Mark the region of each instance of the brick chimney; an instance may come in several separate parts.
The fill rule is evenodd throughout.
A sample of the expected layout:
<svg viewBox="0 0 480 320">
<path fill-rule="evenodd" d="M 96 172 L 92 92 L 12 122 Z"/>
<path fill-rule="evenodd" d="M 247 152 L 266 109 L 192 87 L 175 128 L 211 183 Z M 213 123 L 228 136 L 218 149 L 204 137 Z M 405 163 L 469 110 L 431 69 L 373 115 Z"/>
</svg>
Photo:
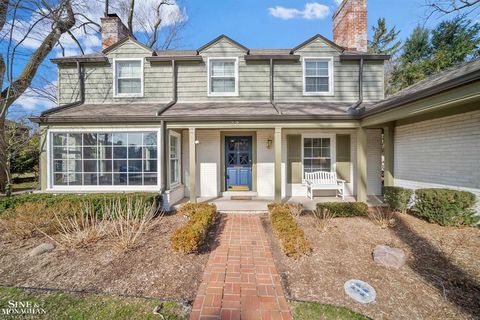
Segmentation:
<svg viewBox="0 0 480 320">
<path fill-rule="evenodd" d="M 103 50 L 122 39 L 128 36 L 130 33 L 128 29 L 121 20 L 116 14 L 113 13 L 101 18 L 101 30 L 102 50 Z"/>
<path fill-rule="evenodd" d="M 333 41 L 337 44 L 349 50 L 355 50 L 363 52 L 367 52 L 367 7 L 366 0 L 343 0 L 336 11 L 333 16 Z"/>
</svg>

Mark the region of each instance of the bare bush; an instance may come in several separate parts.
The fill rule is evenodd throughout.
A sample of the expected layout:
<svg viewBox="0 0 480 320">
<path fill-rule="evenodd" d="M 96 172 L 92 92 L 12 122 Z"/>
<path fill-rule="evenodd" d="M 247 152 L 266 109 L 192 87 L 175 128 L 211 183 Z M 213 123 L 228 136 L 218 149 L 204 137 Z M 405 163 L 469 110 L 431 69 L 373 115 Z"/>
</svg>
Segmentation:
<svg viewBox="0 0 480 320">
<path fill-rule="evenodd" d="M 115 199 L 105 203 L 103 210 L 104 216 L 108 223 L 106 230 L 107 236 L 117 248 L 124 251 L 132 248 L 137 245 L 142 235 L 159 223 L 161 219 L 155 219 L 157 214 L 157 209 L 155 204 L 151 205 L 142 199 L 135 199 L 127 198 L 125 202 L 120 201 L 120 199 Z"/>
<path fill-rule="evenodd" d="M 373 222 L 379 226 L 384 229 L 392 227 L 395 225 L 395 221 L 394 214 L 388 207 L 376 207 L 374 208 L 369 210 L 368 216 Z"/>
<path fill-rule="evenodd" d="M 299 218 L 302 213 L 303 209 L 303 205 L 299 203 L 290 203 L 292 204 L 288 204 L 288 209 L 289 207 L 290 212 L 294 218 Z"/>
<path fill-rule="evenodd" d="M 313 211 L 313 215 L 315 219 L 315 224 L 318 229 L 323 231 L 327 229 L 335 216 L 328 208 L 321 207 Z"/>
</svg>

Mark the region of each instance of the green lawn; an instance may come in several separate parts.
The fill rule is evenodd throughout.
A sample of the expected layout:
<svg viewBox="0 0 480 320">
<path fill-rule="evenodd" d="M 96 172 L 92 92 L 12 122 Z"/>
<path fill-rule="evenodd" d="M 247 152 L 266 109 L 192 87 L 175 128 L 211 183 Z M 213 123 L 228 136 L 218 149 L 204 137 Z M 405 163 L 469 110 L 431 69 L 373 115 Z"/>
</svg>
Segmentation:
<svg viewBox="0 0 480 320">
<path fill-rule="evenodd" d="M 294 320 L 318 320 L 322 319 L 327 320 L 341 320 L 345 319 L 354 320 L 368 320 L 369 318 L 345 308 L 311 302 L 291 302 L 290 305 Z"/>
<path fill-rule="evenodd" d="M 107 319 L 186 319 L 182 305 L 174 302 L 165 302 L 162 314 L 164 318 L 159 315 L 153 314 L 154 307 L 159 305 L 161 301 L 137 298 L 129 298 L 106 295 L 74 294 L 70 293 L 49 293 L 2 287 L 0 287 L 0 319 L 9 319 L 4 314 L 6 307 L 8 310 L 10 303 L 28 302 L 37 304 L 43 311 L 37 311 L 37 315 L 39 319 L 94 319 L 98 320 Z M 10 319 L 15 319 L 22 318 L 18 316 L 10 316 Z"/>
</svg>

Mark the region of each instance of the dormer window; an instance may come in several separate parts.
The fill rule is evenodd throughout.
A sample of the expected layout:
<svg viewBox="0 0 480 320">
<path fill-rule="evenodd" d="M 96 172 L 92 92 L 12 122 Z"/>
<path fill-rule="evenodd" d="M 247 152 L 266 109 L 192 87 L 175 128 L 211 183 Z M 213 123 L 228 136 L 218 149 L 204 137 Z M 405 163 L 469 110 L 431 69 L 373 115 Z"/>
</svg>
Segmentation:
<svg viewBox="0 0 480 320">
<path fill-rule="evenodd" d="M 114 96 L 119 97 L 134 97 L 143 96 L 143 59 L 114 59 L 114 82 Z"/>
<path fill-rule="evenodd" d="M 304 95 L 333 95 L 333 60 L 330 58 L 305 58 L 303 63 L 304 75 Z"/>
<path fill-rule="evenodd" d="M 208 63 L 208 96 L 234 96 L 238 95 L 238 58 L 209 58 Z"/>
</svg>

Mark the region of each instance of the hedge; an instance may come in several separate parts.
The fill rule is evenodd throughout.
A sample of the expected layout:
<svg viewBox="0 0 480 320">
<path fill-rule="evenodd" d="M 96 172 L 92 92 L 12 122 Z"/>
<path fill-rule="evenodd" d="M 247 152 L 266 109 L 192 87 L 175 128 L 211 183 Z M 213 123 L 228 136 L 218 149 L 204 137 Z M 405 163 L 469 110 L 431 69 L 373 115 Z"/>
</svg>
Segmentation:
<svg viewBox="0 0 480 320">
<path fill-rule="evenodd" d="M 361 202 L 327 202 L 323 203 L 317 203 L 316 208 L 320 213 L 323 209 L 327 209 L 336 217 L 345 217 L 364 216 L 368 216 L 368 204 Z"/>
<path fill-rule="evenodd" d="M 479 217 L 475 213 L 474 207 L 476 202 L 476 198 L 474 194 L 469 192 L 446 189 L 440 189 L 432 188 L 430 189 L 417 189 L 415 192 L 415 203 L 413 209 L 413 214 L 430 222 L 436 223 L 443 226 L 456 226 L 465 225 L 470 226 L 474 225 L 479 221 Z"/>
<path fill-rule="evenodd" d="M 276 204 L 269 204 L 268 206 L 273 229 L 275 233 L 281 242 L 283 251 L 286 255 L 294 258 L 298 258 L 311 252 L 311 247 L 309 242 L 305 237 L 304 231 L 297 224 L 291 213 L 288 205 Z"/>
<path fill-rule="evenodd" d="M 171 238 L 172 248 L 176 251 L 186 254 L 197 252 L 200 247 L 205 241 L 209 229 L 214 222 L 217 215 L 217 210 L 215 204 L 200 203 L 196 204 L 188 203 L 183 205 L 179 208 L 179 212 L 189 217 L 188 223 L 175 231 Z"/>
<path fill-rule="evenodd" d="M 410 189 L 399 187 L 390 186 L 386 186 L 384 189 L 384 199 L 385 203 L 389 206 L 391 210 L 406 213 L 408 208 L 408 205 L 414 192 Z"/>
<path fill-rule="evenodd" d="M 102 218 L 105 202 L 115 199 L 120 199 L 121 203 L 126 203 L 127 199 L 131 199 L 134 201 L 141 200 L 145 203 L 155 204 L 158 210 L 160 201 L 158 194 L 152 193 L 110 193 L 106 194 L 94 193 L 81 195 L 75 194 L 27 194 L 16 196 L 0 198 L 0 232 L 4 234 L 6 238 L 29 238 L 40 232 L 50 235 L 57 233 L 60 228 L 58 217 L 74 217 L 81 211 L 83 203 L 94 208 L 94 212 L 98 218 Z"/>
<path fill-rule="evenodd" d="M 26 194 L 15 196 L 0 198 L 0 215 L 6 211 L 11 211 L 21 205 L 28 203 L 36 203 L 40 202 L 45 205 L 46 208 L 53 208 L 61 203 L 67 202 L 73 206 L 75 205 L 79 205 L 85 202 L 92 204 L 96 212 L 100 214 L 102 206 L 105 200 L 112 199 L 119 199 L 123 202 L 127 200 L 127 198 L 136 199 L 143 199 L 146 203 L 159 204 L 160 202 L 160 196 L 156 193 L 100 193 L 78 194 L 54 194 L 39 193 L 35 194 Z"/>
</svg>

